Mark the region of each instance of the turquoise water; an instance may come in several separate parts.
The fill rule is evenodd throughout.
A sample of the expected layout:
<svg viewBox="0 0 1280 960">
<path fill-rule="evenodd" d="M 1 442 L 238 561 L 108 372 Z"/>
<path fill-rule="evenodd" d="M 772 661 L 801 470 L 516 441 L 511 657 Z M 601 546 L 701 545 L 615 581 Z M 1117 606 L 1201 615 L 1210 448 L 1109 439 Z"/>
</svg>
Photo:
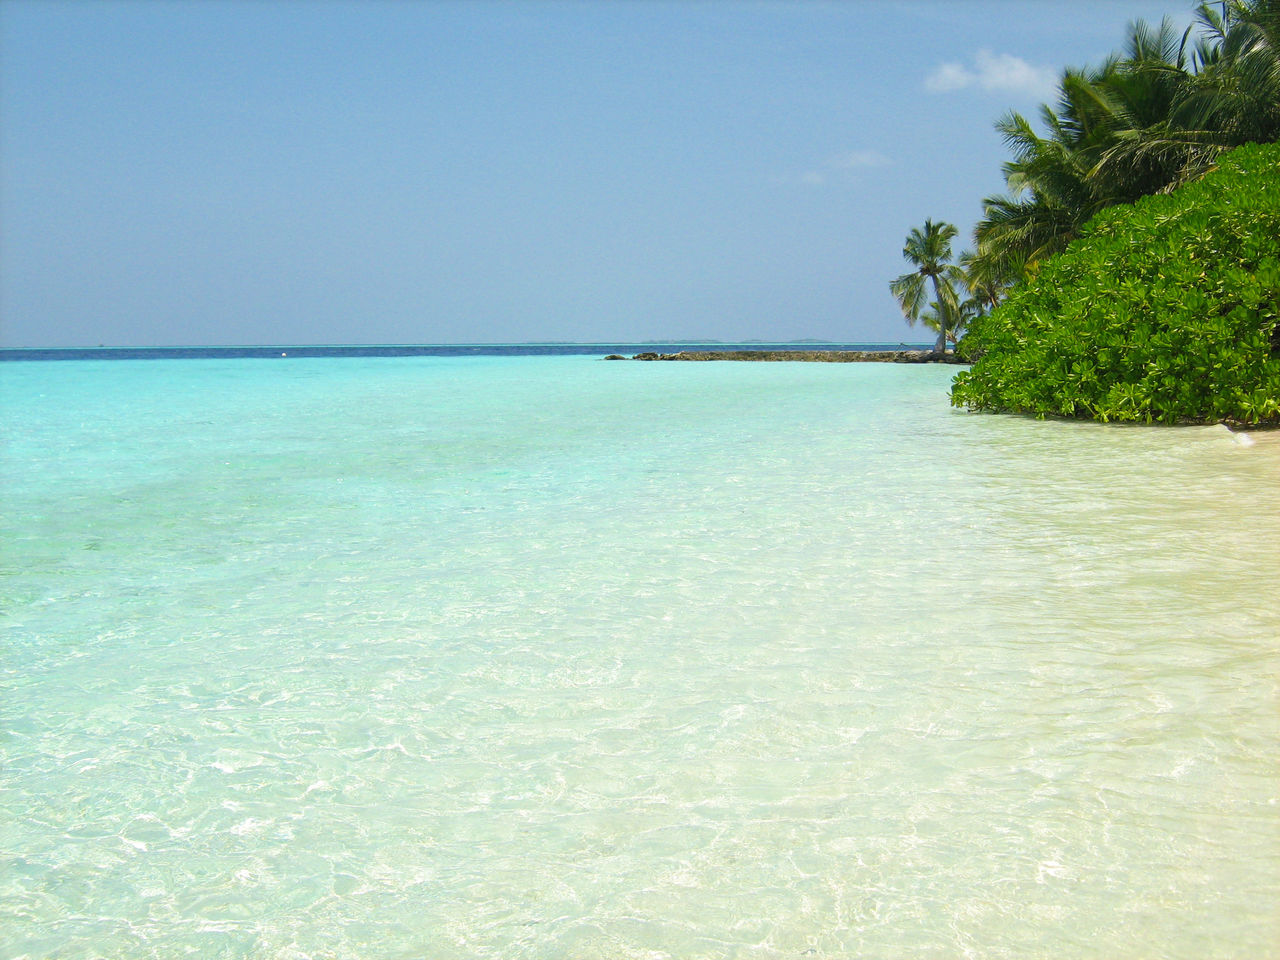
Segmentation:
<svg viewBox="0 0 1280 960">
<path fill-rule="evenodd" d="M 9 958 L 1055 958 L 1263 958 L 1280 956 L 1280 603 L 1280 434 L 1235 438 L 1223 428 L 1117 428 L 968 415 L 947 407 L 948 368 L 887 365 L 603 363 L 587 357 L 117 361 L 7 364 L 0 372 L 5 427 L 0 732 L 0 955 Z"/>
</svg>

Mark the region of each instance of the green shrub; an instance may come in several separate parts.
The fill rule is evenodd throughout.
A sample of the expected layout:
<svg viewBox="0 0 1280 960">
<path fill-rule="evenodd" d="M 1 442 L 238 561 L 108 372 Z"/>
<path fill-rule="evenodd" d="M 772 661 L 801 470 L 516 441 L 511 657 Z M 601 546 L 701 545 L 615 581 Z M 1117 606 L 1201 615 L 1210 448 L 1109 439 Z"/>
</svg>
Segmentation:
<svg viewBox="0 0 1280 960">
<path fill-rule="evenodd" d="M 974 321 L 958 349 L 976 363 L 953 381 L 952 404 L 973 409 L 1116 421 L 1280 423 L 1280 144 L 1244 146 L 1224 156 L 1214 172 L 1167 195 L 1147 197 L 1132 205 L 1112 207 L 1098 214 L 1065 252 L 1053 258 L 987 316 Z"/>
</svg>

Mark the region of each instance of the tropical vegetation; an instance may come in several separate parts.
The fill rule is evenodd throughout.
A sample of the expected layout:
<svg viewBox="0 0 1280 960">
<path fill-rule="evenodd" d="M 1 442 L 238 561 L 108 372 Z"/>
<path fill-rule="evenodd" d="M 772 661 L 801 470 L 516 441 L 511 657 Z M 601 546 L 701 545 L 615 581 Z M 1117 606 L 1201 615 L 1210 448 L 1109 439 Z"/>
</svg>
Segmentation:
<svg viewBox="0 0 1280 960">
<path fill-rule="evenodd" d="M 1041 108 L 1038 127 L 1019 113 L 1008 113 L 996 124 L 1013 156 L 1004 166 L 1007 194 L 986 198 L 972 248 L 950 264 L 950 233 L 945 251 L 927 247 L 928 231 L 913 230 L 904 252 L 920 277 L 902 276 L 890 284 L 909 322 L 923 322 L 939 329 L 939 346 L 968 325 L 958 350 L 978 363 L 956 381 L 953 402 L 973 408 L 1104 419 L 1280 421 L 1280 385 L 1273 366 L 1280 357 L 1276 320 L 1279 221 L 1274 221 L 1274 184 L 1280 177 L 1274 150 L 1238 147 L 1280 141 L 1280 0 L 1220 0 L 1197 7 L 1193 27 L 1180 34 L 1169 25 L 1131 24 L 1123 50 L 1096 67 L 1064 70 L 1056 102 Z M 921 292 L 928 277 L 934 302 Z"/>
<path fill-rule="evenodd" d="M 1156 28 L 1140 21 L 1130 26 L 1123 53 L 1111 56 L 1098 67 L 1065 70 L 1056 104 L 1041 106 L 1042 133 L 1023 115 L 1010 111 L 995 124 L 1013 155 L 1003 168 L 1009 193 L 984 199 L 984 215 L 975 229 L 976 259 L 985 269 L 1012 281 L 1033 274 L 1047 258 L 1062 251 L 1098 211 L 1156 193 L 1166 192 L 1206 174 L 1223 152 L 1249 142 L 1273 142 L 1280 139 L 1280 0 L 1229 0 L 1200 4 L 1195 14 L 1200 36 L 1193 40 L 1191 29 L 1181 35 L 1166 21 Z"/>
<path fill-rule="evenodd" d="M 957 233 L 957 228 L 949 223 L 926 220 L 923 229 L 913 228 L 907 238 L 902 255 L 915 269 L 894 279 L 890 285 L 891 291 L 898 300 L 909 325 L 922 321 L 937 332 L 935 352 L 945 352 L 948 342 L 954 342 L 961 326 L 961 306 L 956 287 L 965 281 L 960 267 L 952 263 L 951 243 Z M 928 299 L 932 290 L 933 300 Z"/>
<path fill-rule="evenodd" d="M 1221 158 L 1218 169 L 1192 184 L 1099 213 L 1062 255 L 1048 259 L 1034 281 L 1018 286 L 1001 306 L 972 324 L 961 349 L 981 355 L 973 367 L 955 378 L 952 404 L 977 409 L 1115 421 L 1227 421 L 1251 424 L 1280 421 L 1280 144 L 1245 146 Z"/>
</svg>

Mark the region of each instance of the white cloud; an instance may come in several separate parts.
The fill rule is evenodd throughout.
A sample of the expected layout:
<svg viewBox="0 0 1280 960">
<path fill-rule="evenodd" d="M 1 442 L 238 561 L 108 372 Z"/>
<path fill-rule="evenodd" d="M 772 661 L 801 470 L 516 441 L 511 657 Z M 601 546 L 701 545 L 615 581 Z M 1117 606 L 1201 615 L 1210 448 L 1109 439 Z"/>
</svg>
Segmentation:
<svg viewBox="0 0 1280 960">
<path fill-rule="evenodd" d="M 974 87 L 990 92 L 1017 92 L 1033 98 L 1045 99 L 1051 97 L 1057 89 L 1058 75 L 1054 69 L 1033 66 L 1020 58 L 1009 54 L 996 54 L 989 50 L 978 50 L 971 68 L 956 62 L 943 63 L 933 70 L 925 80 L 926 89 L 934 93 L 943 93 Z"/>
<path fill-rule="evenodd" d="M 975 75 L 969 71 L 961 64 L 952 62 L 943 64 L 936 68 L 925 80 L 926 89 L 935 93 L 942 93 L 949 92 L 969 86 L 976 80 Z"/>
<path fill-rule="evenodd" d="M 1058 72 L 1049 68 L 1035 67 L 1018 58 L 1008 54 L 997 55 L 987 50 L 980 50 L 975 59 L 978 68 L 980 85 L 987 90 L 1031 90 L 1048 95 L 1055 91 L 1058 83 Z"/>
</svg>

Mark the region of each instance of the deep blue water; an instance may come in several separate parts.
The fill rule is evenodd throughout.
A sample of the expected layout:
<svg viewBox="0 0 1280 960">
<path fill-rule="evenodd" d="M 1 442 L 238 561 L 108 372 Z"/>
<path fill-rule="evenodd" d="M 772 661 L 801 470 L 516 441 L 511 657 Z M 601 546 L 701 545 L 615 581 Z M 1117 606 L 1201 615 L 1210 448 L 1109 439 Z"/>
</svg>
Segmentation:
<svg viewBox="0 0 1280 960">
<path fill-rule="evenodd" d="M 653 341 L 649 342 L 579 343 L 573 342 L 518 343 L 370 345 L 181 346 L 32 348 L 0 349 L 0 361 L 175 359 L 227 359 L 301 357 L 526 356 L 634 354 L 647 351 L 667 353 L 689 350 L 739 351 L 764 349 L 819 350 L 891 350 L 926 348 L 927 344 L 886 343 L 780 342 Z"/>
</svg>

